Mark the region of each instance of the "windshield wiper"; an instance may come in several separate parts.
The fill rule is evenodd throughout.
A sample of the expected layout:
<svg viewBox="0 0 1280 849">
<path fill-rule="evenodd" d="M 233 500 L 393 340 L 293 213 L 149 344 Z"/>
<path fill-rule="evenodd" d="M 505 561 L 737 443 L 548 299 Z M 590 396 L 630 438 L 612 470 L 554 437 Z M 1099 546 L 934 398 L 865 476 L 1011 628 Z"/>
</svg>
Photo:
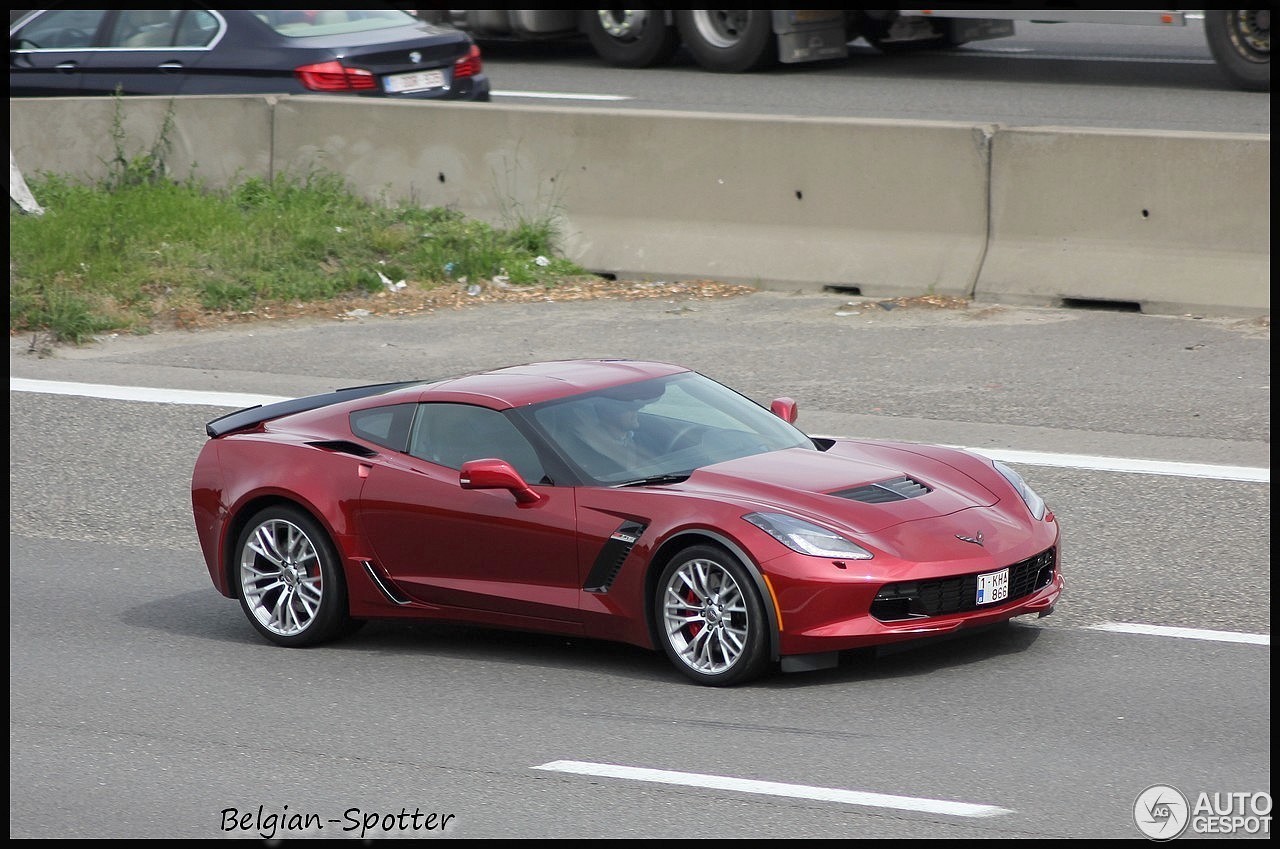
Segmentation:
<svg viewBox="0 0 1280 849">
<path fill-rule="evenodd" d="M 678 483 L 685 481 L 690 477 L 691 472 L 681 472 L 677 473 L 668 473 L 660 474 L 614 484 L 615 487 L 627 487 L 647 485 L 656 485 Z"/>
</svg>

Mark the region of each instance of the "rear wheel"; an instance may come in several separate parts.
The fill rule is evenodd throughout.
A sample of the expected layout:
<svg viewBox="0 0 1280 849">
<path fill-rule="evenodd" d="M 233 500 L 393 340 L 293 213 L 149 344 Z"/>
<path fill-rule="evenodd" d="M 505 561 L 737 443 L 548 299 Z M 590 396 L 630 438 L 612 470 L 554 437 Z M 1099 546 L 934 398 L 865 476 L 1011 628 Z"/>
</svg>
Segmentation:
<svg viewBox="0 0 1280 849">
<path fill-rule="evenodd" d="M 750 574 L 744 566 L 722 549 L 700 544 L 682 551 L 664 569 L 658 583 L 654 611 L 660 641 L 665 652 L 679 670 L 697 683 L 714 686 L 728 686 L 742 683 L 760 675 L 768 661 L 768 622 L 761 599 Z"/>
<path fill-rule="evenodd" d="M 598 56 L 615 66 L 637 68 L 663 64 L 670 60 L 679 46 L 679 35 L 674 26 L 668 26 L 661 10 L 582 10 L 579 27 L 585 33 Z"/>
<path fill-rule="evenodd" d="M 346 590 L 337 553 L 326 532 L 310 515 L 291 505 L 275 505 L 259 512 L 251 519 L 240 535 L 235 548 L 236 586 L 242 608 L 251 624 L 267 639 L 283 646 L 298 647 L 316 644 L 350 632 L 354 627 L 348 616 Z"/>
<path fill-rule="evenodd" d="M 777 49 L 770 12 L 766 10 L 681 10 L 676 14 L 679 34 L 686 48 L 700 66 L 710 71 L 733 73 L 748 71 L 764 67 L 777 61 Z"/>
<path fill-rule="evenodd" d="M 1228 10 L 1210 9 L 1204 11 L 1204 27 L 1209 47 L 1220 69 L 1232 84 L 1241 89 L 1252 91 L 1270 91 L 1269 59 L 1270 55 L 1270 10 Z"/>
</svg>

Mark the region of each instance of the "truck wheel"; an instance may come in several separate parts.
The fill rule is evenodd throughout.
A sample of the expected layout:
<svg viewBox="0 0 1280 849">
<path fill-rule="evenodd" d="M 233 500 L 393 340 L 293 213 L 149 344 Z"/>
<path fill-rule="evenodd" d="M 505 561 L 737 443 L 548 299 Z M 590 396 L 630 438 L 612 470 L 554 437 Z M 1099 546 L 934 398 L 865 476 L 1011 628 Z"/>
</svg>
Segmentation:
<svg viewBox="0 0 1280 849">
<path fill-rule="evenodd" d="M 1220 69 L 1231 83 L 1241 89 L 1251 91 L 1270 91 L 1269 59 L 1270 55 L 1270 10 L 1225 10 L 1209 9 L 1204 11 L 1204 26 L 1209 47 Z"/>
<path fill-rule="evenodd" d="M 621 67 L 638 68 L 663 64 L 669 61 L 679 46 L 679 36 L 675 27 L 667 25 L 662 10 L 582 10 L 578 26 L 585 33 L 598 56 L 610 64 Z"/>
<path fill-rule="evenodd" d="M 769 10 L 678 10 L 677 17 L 679 34 L 686 48 L 700 66 L 709 71 L 735 73 L 762 68 L 777 61 L 777 49 Z"/>
</svg>

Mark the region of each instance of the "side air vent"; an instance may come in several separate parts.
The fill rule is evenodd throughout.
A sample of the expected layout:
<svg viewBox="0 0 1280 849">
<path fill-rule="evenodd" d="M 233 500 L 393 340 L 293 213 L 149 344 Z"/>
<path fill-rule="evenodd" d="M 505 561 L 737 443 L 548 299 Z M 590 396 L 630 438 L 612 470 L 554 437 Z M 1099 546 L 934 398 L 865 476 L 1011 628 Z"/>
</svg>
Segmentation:
<svg viewBox="0 0 1280 849">
<path fill-rule="evenodd" d="M 372 581 L 387 598 L 398 605 L 405 605 L 410 603 L 410 599 L 404 596 L 390 581 L 383 578 L 370 561 L 363 561 L 362 565 Z"/>
<path fill-rule="evenodd" d="M 644 532 L 646 525 L 636 521 L 626 521 L 615 531 L 602 547 L 588 575 L 583 587 L 584 591 L 596 593 L 607 593 L 632 548 Z"/>
<path fill-rule="evenodd" d="M 308 445 L 324 450 L 350 454 L 364 458 L 369 458 L 377 456 L 377 452 L 367 447 L 354 442 L 343 440 L 332 440 L 330 441 L 317 441 L 307 442 Z"/>
<path fill-rule="evenodd" d="M 865 503 L 876 504 L 893 502 L 921 496 L 932 491 L 928 486 L 904 475 L 898 478 L 829 493 L 834 496 Z"/>
</svg>

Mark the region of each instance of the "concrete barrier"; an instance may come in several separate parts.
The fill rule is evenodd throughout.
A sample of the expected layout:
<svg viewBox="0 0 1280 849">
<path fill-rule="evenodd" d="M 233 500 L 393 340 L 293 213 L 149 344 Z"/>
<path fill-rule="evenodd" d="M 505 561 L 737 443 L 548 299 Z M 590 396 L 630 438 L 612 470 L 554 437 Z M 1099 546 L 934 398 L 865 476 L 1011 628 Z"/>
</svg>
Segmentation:
<svg viewBox="0 0 1280 849">
<path fill-rule="evenodd" d="M 231 185 L 249 176 L 334 170 L 367 198 L 453 208 L 498 225 L 553 216 L 560 226 L 565 254 L 592 271 L 645 279 L 711 278 L 774 288 L 834 288 L 874 297 L 946 293 L 991 301 L 1056 304 L 1071 300 L 1132 302 L 1153 313 L 1269 314 L 1269 136 L 1002 128 L 995 125 L 783 117 L 481 104 L 409 103 L 319 95 L 108 99 L 11 99 L 11 151 L 25 174 L 50 171 L 91 179 L 102 177 L 122 145 L 130 157 L 149 150 L 172 115 L 167 162 L 173 177 L 196 176 L 214 186 Z"/>
<path fill-rule="evenodd" d="M 589 269 L 642 278 L 710 278 L 768 286 L 839 285 L 877 294 L 966 293 L 971 290 L 986 239 L 987 128 L 970 125 L 696 114 L 653 111 L 392 103 L 295 97 L 278 105 L 275 161 L 327 167 L 345 174 L 367 194 L 381 192 L 396 200 L 456 207 L 469 215 L 497 222 L 554 213 L 560 220 L 566 255 Z"/>
<path fill-rule="evenodd" d="M 977 299 L 1027 303 L 1072 301 L 1128 301 L 1151 313 L 1222 312 L 1229 314 L 1268 314 L 1270 307 L 1270 189 L 1269 136 L 1038 128 L 999 130 L 993 144 L 991 183 L 991 239 L 974 294 Z"/>
<path fill-rule="evenodd" d="M 10 148 L 19 167 L 28 178 L 43 171 L 95 182 L 110 174 L 118 157 L 132 159 L 150 152 L 158 143 L 169 142 L 163 158 L 171 175 L 179 179 L 193 176 L 213 187 L 228 187 L 252 176 L 265 177 L 271 175 L 271 144 L 275 97 L 208 96 L 180 98 L 158 97 L 104 98 L 10 98 Z M 164 124 L 171 117 L 173 125 L 167 131 Z"/>
</svg>

